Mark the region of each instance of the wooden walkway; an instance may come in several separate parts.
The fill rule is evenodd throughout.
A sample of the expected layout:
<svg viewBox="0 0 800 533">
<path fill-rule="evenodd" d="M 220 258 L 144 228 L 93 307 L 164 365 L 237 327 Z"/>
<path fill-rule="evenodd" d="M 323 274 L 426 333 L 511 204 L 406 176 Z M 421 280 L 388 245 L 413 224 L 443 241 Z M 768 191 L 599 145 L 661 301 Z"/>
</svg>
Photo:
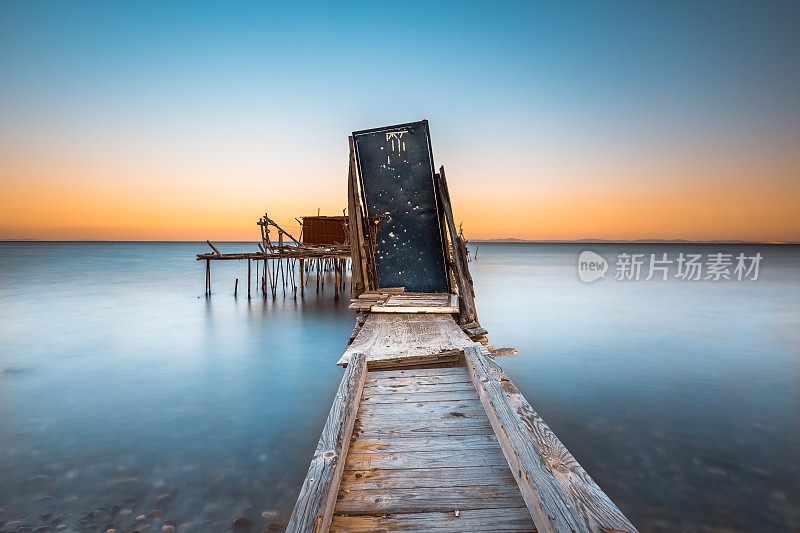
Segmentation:
<svg viewBox="0 0 800 533">
<path fill-rule="evenodd" d="M 448 368 L 392 370 L 368 372 L 352 441 L 348 453 L 331 526 L 331 531 L 420 530 L 447 530 L 474 531 L 493 523 L 494 531 L 535 531 L 533 523 L 465 366 Z"/>
<path fill-rule="evenodd" d="M 579 464 L 509 380 L 485 345 L 474 341 L 457 325 L 450 314 L 402 313 L 373 311 L 358 321 L 351 343 L 339 361 L 346 369 L 287 530 L 292 531 L 462 531 L 631 532 L 637 531 Z"/>
</svg>

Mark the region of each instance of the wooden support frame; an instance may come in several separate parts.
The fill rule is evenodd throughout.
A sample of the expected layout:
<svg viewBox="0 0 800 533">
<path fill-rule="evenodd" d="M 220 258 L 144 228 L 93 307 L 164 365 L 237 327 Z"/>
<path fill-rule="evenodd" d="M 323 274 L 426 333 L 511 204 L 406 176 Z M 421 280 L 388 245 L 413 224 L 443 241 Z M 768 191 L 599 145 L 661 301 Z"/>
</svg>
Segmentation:
<svg viewBox="0 0 800 533">
<path fill-rule="evenodd" d="M 348 177 L 348 225 L 351 255 L 352 265 L 352 280 L 351 284 L 353 297 L 356 298 L 366 289 L 365 278 L 362 268 L 362 261 L 363 249 L 361 245 L 363 238 L 361 234 L 361 226 L 357 215 L 360 214 L 360 202 L 355 181 L 355 174 L 352 161 L 352 138 L 351 141 L 351 160 L 349 164 Z"/>
<path fill-rule="evenodd" d="M 445 173 L 443 165 L 436 177 L 437 190 L 440 196 L 440 202 L 446 218 L 456 271 L 456 280 L 459 291 L 459 297 L 463 305 L 463 311 L 460 318 L 460 323 L 477 322 L 477 314 L 474 299 L 473 284 L 468 269 L 466 258 L 466 247 L 462 238 L 458 236 L 454 219 Z"/>
<path fill-rule="evenodd" d="M 360 187 L 358 181 L 357 164 L 355 158 L 355 148 L 353 136 L 348 136 L 349 150 L 348 195 L 348 209 L 351 245 L 350 243 L 352 264 L 351 268 L 354 280 L 360 280 L 360 287 L 356 288 L 356 283 L 352 283 L 353 296 L 357 297 L 365 290 L 373 289 L 370 279 L 369 268 L 364 232 L 364 223 L 360 197 Z"/>
<path fill-rule="evenodd" d="M 323 533 L 328 531 L 331 520 L 361 397 L 366 377 L 367 366 L 365 355 L 357 352 L 349 360 L 318 444 L 286 530 L 290 532 Z"/>
<path fill-rule="evenodd" d="M 499 366 L 481 353 L 477 346 L 465 348 L 465 360 L 480 399 L 529 510 L 538 532 L 580 532 L 605 533 L 609 531 L 636 533 L 636 529 L 582 468 L 501 370 Z"/>
</svg>

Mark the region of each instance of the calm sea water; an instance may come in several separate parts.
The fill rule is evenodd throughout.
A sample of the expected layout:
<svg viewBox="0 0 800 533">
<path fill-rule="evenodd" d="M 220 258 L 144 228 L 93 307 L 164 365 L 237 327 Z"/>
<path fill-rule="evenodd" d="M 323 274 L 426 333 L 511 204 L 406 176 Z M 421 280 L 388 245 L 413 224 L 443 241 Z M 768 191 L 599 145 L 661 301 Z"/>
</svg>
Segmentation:
<svg viewBox="0 0 800 533">
<path fill-rule="evenodd" d="M 11 531 L 16 520 L 34 526 L 66 524 L 68 531 L 104 531 L 108 526 L 153 530 L 168 522 L 195 531 L 227 531 L 233 518 L 246 515 L 258 530 L 287 521 L 341 374 L 335 365 L 354 323 L 345 298 L 334 303 L 330 278 L 321 294 L 312 286 L 304 298 L 243 298 L 247 264 L 232 262 L 213 264 L 213 297 L 203 297 L 204 265 L 193 260 L 206 246 L 189 243 L 1 243 L 0 248 L 0 525 Z M 518 347 L 519 355 L 499 360 L 524 394 L 594 478 L 642 531 L 788 531 L 800 529 L 798 470 L 800 450 L 800 248 L 784 246 L 580 245 L 479 244 L 477 259 L 471 263 L 480 318 L 493 345 Z M 757 281 L 615 281 L 613 275 L 588 285 L 577 279 L 577 256 L 587 247 L 613 262 L 618 253 L 762 253 L 763 259 Z M 233 298 L 234 278 L 240 278 L 240 297 Z M 223 252 L 254 246 L 227 244 Z M 163 514 L 135 521 L 156 509 Z"/>
</svg>

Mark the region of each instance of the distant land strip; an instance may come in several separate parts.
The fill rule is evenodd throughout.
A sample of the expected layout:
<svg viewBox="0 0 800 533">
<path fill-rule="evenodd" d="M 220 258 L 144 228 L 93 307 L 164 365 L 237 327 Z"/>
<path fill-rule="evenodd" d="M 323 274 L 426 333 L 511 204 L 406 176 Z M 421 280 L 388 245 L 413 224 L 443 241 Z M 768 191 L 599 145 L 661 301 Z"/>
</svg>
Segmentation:
<svg viewBox="0 0 800 533">
<path fill-rule="evenodd" d="M 534 244 L 731 244 L 754 245 L 799 245 L 800 241 L 757 241 L 735 240 L 697 240 L 675 239 L 644 239 L 622 240 L 586 238 L 573 240 L 545 239 L 496 238 L 498 239 L 472 239 L 467 242 L 476 244 L 489 243 Z M 0 243 L 165 243 L 196 243 L 205 244 L 205 240 L 123 240 L 89 239 L 49 240 L 30 238 L 0 238 Z M 261 241 L 238 240 L 215 240 L 214 243 L 235 244 L 256 244 Z"/>
</svg>

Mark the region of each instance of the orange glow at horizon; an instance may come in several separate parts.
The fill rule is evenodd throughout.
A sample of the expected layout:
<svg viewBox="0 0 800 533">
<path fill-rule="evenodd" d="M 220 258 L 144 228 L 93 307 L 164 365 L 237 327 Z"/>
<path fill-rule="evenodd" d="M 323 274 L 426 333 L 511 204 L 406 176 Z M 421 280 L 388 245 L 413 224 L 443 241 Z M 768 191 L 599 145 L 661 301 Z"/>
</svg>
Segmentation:
<svg viewBox="0 0 800 533">
<path fill-rule="evenodd" d="M 504 169 L 502 179 L 487 180 L 479 165 L 457 159 L 457 164 L 446 166 L 455 215 L 469 239 L 515 238 L 535 240 L 571 240 L 589 238 L 614 240 L 653 239 L 777 241 L 800 241 L 800 185 L 798 165 L 783 160 L 719 163 L 687 161 L 671 165 L 603 160 L 577 164 Z M 255 222 L 265 210 L 289 231 L 300 231 L 294 217 L 317 214 L 339 215 L 346 206 L 345 164 L 281 167 L 279 161 L 263 163 L 259 166 L 239 165 L 235 179 L 226 179 L 224 166 L 177 165 L 145 166 L 114 160 L 82 160 L 64 156 L 51 159 L 17 155 L 7 153 L 0 174 L 4 192 L 0 201 L 0 239 L 79 240 L 179 240 L 254 241 L 259 238 Z"/>
</svg>

